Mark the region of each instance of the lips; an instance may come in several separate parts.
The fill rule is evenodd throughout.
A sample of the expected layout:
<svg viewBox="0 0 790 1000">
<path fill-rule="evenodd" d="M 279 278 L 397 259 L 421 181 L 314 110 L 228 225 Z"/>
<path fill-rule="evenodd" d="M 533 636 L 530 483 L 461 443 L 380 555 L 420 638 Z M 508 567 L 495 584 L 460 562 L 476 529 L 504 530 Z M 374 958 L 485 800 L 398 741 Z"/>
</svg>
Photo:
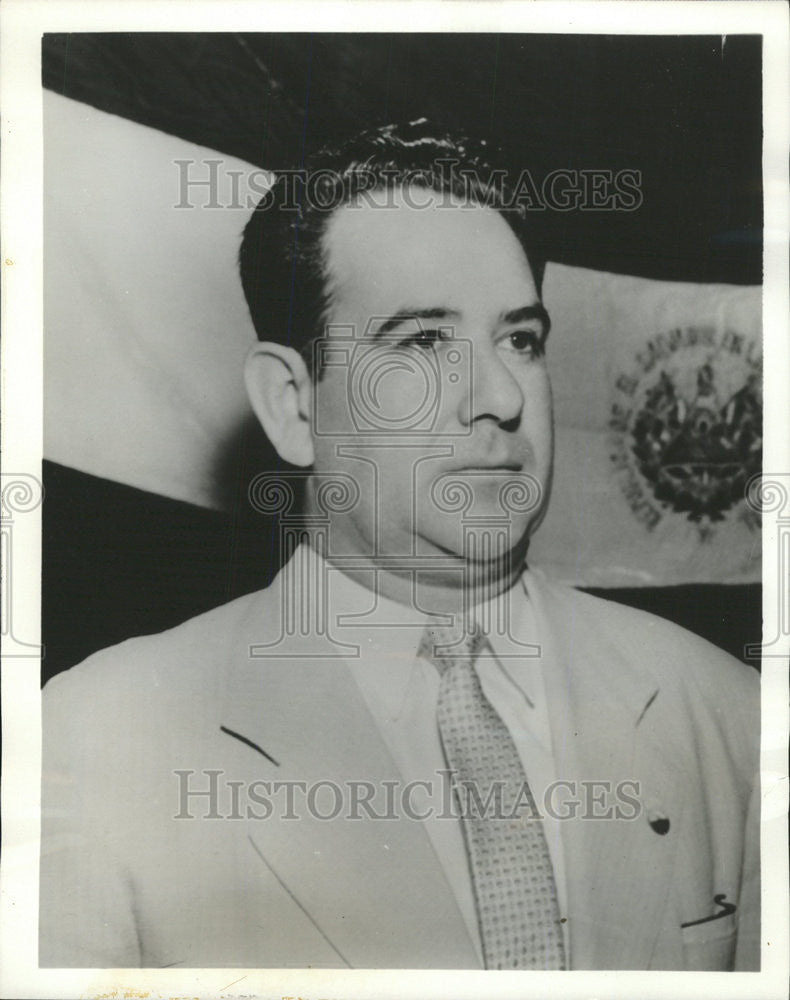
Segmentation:
<svg viewBox="0 0 790 1000">
<path fill-rule="evenodd" d="M 484 460 L 469 462 L 452 470 L 457 473 L 487 471 L 491 472 L 514 473 L 520 473 L 523 468 L 522 463 Z"/>
</svg>

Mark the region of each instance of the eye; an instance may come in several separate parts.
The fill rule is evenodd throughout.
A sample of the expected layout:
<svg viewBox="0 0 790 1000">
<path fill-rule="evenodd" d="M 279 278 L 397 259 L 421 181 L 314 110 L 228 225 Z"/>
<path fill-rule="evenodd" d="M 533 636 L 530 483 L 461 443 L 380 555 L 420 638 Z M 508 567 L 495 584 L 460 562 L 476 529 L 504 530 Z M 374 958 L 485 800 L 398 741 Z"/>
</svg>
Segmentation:
<svg viewBox="0 0 790 1000">
<path fill-rule="evenodd" d="M 505 335 L 502 342 L 507 349 L 519 355 L 531 358 L 539 358 L 544 356 L 544 339 L 541 332 L 530 329 L 521 329 L 512 331 Z"/>
<path fill-rule="evenodd" d="M 414 346 L 418 347 L 424 350 L 433 350 L 438 343 L 450 338 L 447 332 L 440 329 L 424 329 L 415 332 L 402 340 L 398 342 L 398 347 L 406 348 Z"/>
</svg>

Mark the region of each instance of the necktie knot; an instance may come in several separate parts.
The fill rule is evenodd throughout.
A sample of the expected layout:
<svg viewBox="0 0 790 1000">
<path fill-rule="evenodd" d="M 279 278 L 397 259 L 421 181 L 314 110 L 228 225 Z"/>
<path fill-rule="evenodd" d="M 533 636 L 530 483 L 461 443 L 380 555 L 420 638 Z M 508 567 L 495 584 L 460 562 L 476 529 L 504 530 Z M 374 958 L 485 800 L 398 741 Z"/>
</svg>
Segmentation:
<svg viewBox="0 0 790 1000">
<path fill-rule="evenodd" d="M 441 674 L 458 663 L 473 664 L 485 644 L 485 637 L 480 628 L 474 621 L 460 617 L 454 625 L 449 626 L 427 625 L 423 634 L 417 654 L 433 663 Z"/>
</svg>

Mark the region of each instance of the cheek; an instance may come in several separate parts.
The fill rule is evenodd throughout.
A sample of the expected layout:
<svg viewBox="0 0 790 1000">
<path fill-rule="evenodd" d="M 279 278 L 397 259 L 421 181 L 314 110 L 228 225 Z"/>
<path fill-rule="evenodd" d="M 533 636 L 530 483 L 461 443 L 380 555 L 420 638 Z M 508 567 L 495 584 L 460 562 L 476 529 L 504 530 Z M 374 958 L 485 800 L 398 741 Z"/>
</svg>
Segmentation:
<svg viewBox="0 0 790 1000">
<path fill-rule="evenodd" d="M 540 370 L 524 389 L 524 421 L 527 431 L 530 435 L 536 453 L 542 454 L 551 450 L 553 434 L 553 409 L 551 388 L 548 375 L 545 369 Z"/>
<path fill-rule="evenodd" d="M 317 387 L 314 399 L 314 429 L 318 435 L 349 434 L 369 435 L 412 432 L 423 433 L 435 426 L 441 395 L 441 375 L 434 357 L 418 351 L 382 351 L 380 347 L 364 348 L 352 352 L 347 365 L 338 366 L 325 373 Z"/>
<path fill-rule="evenodd" d="M 357 421 L 362 429 L 405 431 L 420 431 L 429 427 L 439 401 L 439 382 L 438 371 L 432 359 L 415 351 L 403 352 L 372 352 L 353 370 L 350 388 L 352 404 Z"/>
<path fill-rule="evenodd" d="M 517 384 L 521 394 L 522 402 L 520 433 L 529 440 L 536 452 L 541 450 L 541 442 L 550 437 L 552 424 L 552 399 L 551 386 L 545 363 L 533 362 L 532 364 L 512 365 L 507 368 L 513 381 Z"/>
<path fill-rule="evenodd" d="M 350 432 L 351 424 L 348 403 L 348 388 L 345 373 L 341 368 L 325 369 L 314 388 L 312 400 L 312 422 L 314 435 L 320 438 L 329 438 L 333 434 Z"/>
</svg>

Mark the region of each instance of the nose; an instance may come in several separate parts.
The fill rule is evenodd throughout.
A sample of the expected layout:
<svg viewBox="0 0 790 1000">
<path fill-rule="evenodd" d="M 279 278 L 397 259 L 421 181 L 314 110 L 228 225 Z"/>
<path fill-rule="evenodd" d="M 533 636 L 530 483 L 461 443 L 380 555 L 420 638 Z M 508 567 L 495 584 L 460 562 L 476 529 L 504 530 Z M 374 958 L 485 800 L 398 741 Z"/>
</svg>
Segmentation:
<svg viewBox="0 0 790 1000">
<path fill-rule="evenodd" d="M 500 425 L 518 423 L 524 406 L 524 398 L 521 387 L 506 365 L 500 354 L 494 348 L 487 349 L 478 347 L 471 356 L 472 371 L 459 406 L 459 418 L 464 426 L 468 426 L 480 419 L 487 418 Z"/>
</svg>

